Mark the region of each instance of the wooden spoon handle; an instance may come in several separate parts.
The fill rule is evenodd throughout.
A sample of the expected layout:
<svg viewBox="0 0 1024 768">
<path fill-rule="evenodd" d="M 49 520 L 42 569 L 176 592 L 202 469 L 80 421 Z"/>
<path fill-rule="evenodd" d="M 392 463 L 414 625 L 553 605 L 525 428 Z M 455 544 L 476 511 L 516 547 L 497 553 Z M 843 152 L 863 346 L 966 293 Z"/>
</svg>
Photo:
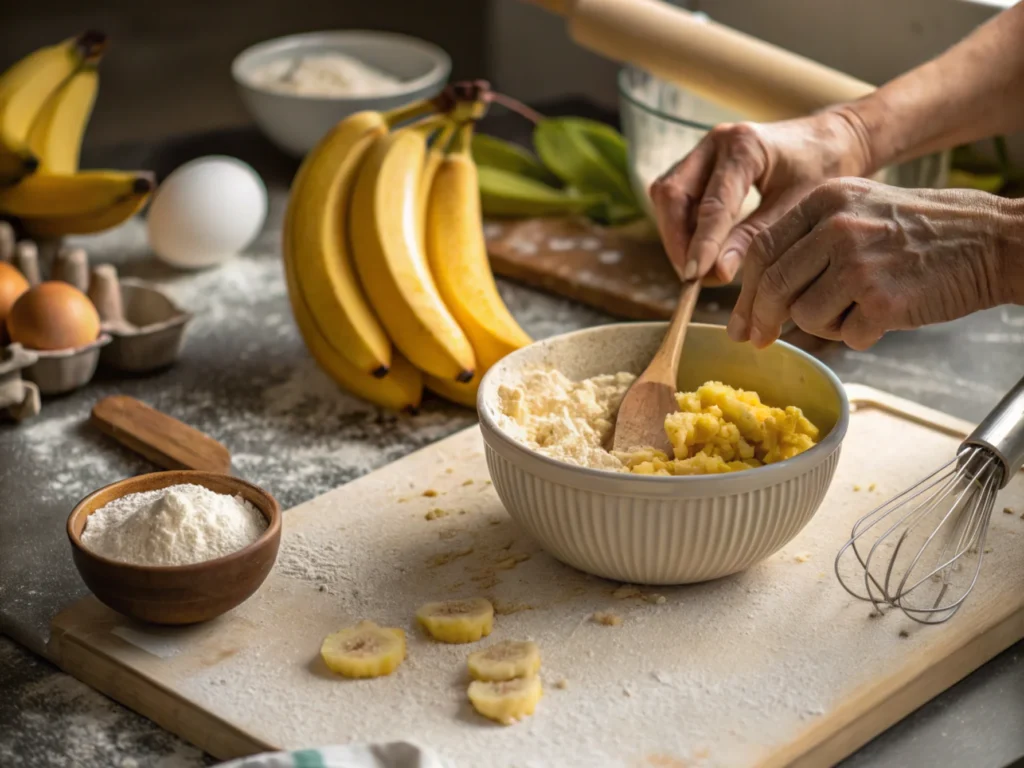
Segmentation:
<svg viewBox="0 0 1024 768">
<path fill-rule="evenodd" d="M 669 327 L 651 363 L 643 374 L 643 378 L 650 378 L 655 380 L 675 382 L 685 337 L 699 296 L 701 285 L 699 280 L 684 282 L 679 300 L 670 321 Z"/>
<path fill-rule="evenodd" d="M 225 446 L 207 435 L 131 397 L 117 395 L 101 399 L 92 410 L 91 421 L 101 431 L 164 469 L 190 469 L 231 474 L 231 456 Z"/>
</svg>

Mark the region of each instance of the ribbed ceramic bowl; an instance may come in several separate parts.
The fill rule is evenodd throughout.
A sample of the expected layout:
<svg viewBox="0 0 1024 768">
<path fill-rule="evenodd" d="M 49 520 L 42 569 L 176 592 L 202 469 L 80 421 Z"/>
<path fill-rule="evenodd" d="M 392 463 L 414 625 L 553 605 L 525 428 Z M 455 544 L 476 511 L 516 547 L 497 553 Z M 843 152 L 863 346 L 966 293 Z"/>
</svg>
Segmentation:
<svg viewBox="0 0 1024 768">
<path fill-rule="evenodd" d="M 550 365 L 575 380 L 620 371 L 639 373 L 651 358 L 666 329 L 665 323 L 631 323 L 601 326 L 539 341 L 506 357 L 486 374 L 479 390 L 478 405 L 489 471 L 496 491 L 511 516 L 552 555 L 578 569 L 613 580 L 652 585 L 696 583 L 739 572 L 771 555 L 792 539 L 815 514 L 832 479 L 849 421 L 849 404 L 842 384 L 827 367 L 803 352 L 781 341 L 760 352 L 749 345 L 730 342 L 723 327 L 695 324 L 689 329 L 678 378 L 679 390 L 691 390 L 711 379 L 758 392 L 770 405 L 797 405 L 823 432 L 819 444 L 793 459 L 756 469 L 716 476 L 652 477 L 583 468 L 550 459 L 518 443 L 498 425 L 497 394 L 501 384 L 516 384 L 524 368 Z"/>
</svg>

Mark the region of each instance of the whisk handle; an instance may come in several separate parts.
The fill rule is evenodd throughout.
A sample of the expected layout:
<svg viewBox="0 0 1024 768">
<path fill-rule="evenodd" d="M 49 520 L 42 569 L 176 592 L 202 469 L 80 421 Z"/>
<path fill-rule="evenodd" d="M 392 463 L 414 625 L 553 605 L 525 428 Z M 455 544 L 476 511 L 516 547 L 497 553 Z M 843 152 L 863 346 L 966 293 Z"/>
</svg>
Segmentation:
<svg viewBox="0 0 1024 768">
<path fill-rule="evenodd" d="M 990 451 L 1000 460 L 1004 469 L 1002 481 L 1002 488 L 1006 486 L 1024 464 L 1024 378 L 1022 378 L 978 426 L 966 440 L 965 445 L 979 446 Z"/>
</svg>

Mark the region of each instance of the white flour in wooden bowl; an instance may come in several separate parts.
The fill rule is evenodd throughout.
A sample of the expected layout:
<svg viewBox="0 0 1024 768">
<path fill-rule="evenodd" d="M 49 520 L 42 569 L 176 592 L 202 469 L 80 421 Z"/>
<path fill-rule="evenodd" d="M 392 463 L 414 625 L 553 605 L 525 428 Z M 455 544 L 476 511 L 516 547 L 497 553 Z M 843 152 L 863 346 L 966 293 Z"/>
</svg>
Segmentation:
<svg viewBox="0 0 1024 768">
<path fill-rule="evenodd" d="M 162 489 L 126 495 L 109 503 L 91 514 L 81 535 L 82 546 L 95 554 L 125 563 L 156 566 L 181 565 L 203 562 L 233 553 L 253 543 L 266 530 L 267 522 L 261 512 L 239 495 L 220 494 L 195 484 L 181 484 Z"/>
</svg>

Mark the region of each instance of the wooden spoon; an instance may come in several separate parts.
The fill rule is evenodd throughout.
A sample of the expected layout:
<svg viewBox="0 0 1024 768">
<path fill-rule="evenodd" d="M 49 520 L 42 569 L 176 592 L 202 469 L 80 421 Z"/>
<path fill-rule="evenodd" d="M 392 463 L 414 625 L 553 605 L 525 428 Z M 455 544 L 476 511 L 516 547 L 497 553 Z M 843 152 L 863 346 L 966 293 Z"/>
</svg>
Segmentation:
<svg viewBox="0 0 1024 768">
<path fill-rule="evenodd" d="M 650 447 L 664 451 L 670 458 L 673 454 L 673 449 L 664 430 L 665 416 L 678 410 L 676 399 L 678 368 L 688 326 L 695 308 L 700 289 L 700 279 L 685 282 L 665 337 L 646 370 L 638 377 L 622 399 L 610 442 L 612 451 L 629 451 L 637 448 Z"/>
</svg>

